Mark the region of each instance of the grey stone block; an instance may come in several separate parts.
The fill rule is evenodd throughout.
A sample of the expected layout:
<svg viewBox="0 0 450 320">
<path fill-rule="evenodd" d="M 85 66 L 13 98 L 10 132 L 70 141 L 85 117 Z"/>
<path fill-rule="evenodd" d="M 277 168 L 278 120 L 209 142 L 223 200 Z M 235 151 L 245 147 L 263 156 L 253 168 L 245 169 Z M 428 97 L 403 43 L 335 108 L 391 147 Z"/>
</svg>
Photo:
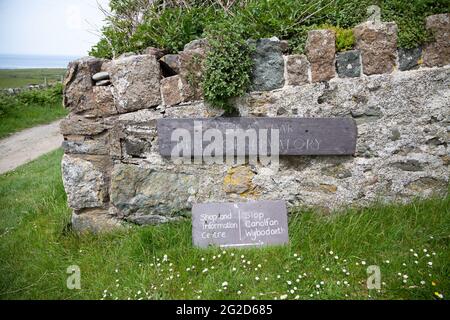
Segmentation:
<svg viewBox="0 0 450 320">
<path fill-rule="evenodd" d="M 421 58 L 422 54 L 422 49 L 419 47 L 411 49 L 409 49 L 399 48 L 398 52 L 399 64 L 399 70 L 404 71 L 416 69 L 419 67 L 419 59 Z"/>
<path fill-rule="evenodd" d="M 251 45 L 255 45 L 255 51 L 253 55 L 254 65 L 252 75 L 252 80 L 251 91 L 268 91 L 283 87 L 285 81 L 284 76 L 284 61 L 282 53 L 282 49 L 279 41 L 272 39 L 260 39 L 256 41 L 249 41 Z"/>
<path fill-rule="evenodd" d="M 359 77 L 361 73 L 361 67 L 360 52 L 357 50 L 349 51 L 338 53 L 336 57 L 336 66 L 337 72 L 339 77 Z"/>
</svg>

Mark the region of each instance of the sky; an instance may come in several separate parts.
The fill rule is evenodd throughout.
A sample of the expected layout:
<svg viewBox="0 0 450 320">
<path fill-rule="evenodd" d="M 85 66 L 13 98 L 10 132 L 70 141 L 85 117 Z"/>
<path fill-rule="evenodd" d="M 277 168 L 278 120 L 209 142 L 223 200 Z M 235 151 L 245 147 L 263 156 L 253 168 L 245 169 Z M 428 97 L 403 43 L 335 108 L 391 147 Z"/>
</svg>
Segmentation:
<svg viewBox="0 0 450 320">
<path fill-rule="evenodd" d="M 26 54 L 49 55 L 82 56 L 87 55 L 88 51 L 99 39 L 99 31 L 104 22 L 104 15 L 98 8 L 98 3 L 108 10 L 108 0 L 0 0 L 0 54 Z"/>
</svg>

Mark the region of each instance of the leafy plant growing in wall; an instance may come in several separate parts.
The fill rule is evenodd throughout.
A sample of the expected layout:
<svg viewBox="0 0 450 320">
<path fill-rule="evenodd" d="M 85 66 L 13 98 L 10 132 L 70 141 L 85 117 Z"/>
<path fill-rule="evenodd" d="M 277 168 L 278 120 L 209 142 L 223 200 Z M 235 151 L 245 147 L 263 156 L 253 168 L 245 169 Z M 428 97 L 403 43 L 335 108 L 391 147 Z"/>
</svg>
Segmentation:
<svg viewBox="0 0 450 320">
<path fill-rule="evenodd" d="M 206 33 L 209 45 L 209 49 L 205 63 L 205 74 L 202 85 L 203 85 L 204 97 L 212 106 L 224 109 L 226 112 L 231 113 L 233 108 L 230 102 L 230 98 L 241 96 L 246 92 L 250 85 L 251 81 L 251 72 L 253 64 L 251 57 L 252 49 L 246 42 L 243 36 L 243 31 L 240 26 L 229 23 L 222 23 L 209 29 Z"/>
</svg>

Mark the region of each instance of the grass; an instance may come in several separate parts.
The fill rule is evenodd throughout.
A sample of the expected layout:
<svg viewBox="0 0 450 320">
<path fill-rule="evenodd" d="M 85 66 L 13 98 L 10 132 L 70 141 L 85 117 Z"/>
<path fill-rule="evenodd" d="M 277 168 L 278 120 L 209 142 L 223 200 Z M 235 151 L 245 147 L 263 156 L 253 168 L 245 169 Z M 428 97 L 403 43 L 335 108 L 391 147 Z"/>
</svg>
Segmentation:
<svg viewBox="0 0 450 320">
<path fill-rule="evenodd" d="M 52 86 L 44 89 L 38 89 L 26 91 L 14 95 L 4 94 L 0 94 L 0 138 L 6 137 L 10 134 L 20 130 L 42 124 L 48 123 L 68 115 L 68 110 L 63 107 L 62 102 L 62 84 L 56 84 Z"/>
<path fill-rule="evenodd" d="M 10 108 L 5 114 L 0 114 L 0 139 L 6 137 L 11 134 L 18 131 L 38 125 L 49 123 L 66 116 L 68 112 L 62 105 L 61 103 L 55 103 L 51 104 L 46 104 L 42 105 L 36 104 L 29 105 L 17 104 L 14 108 Z"/>
<path fill-rule="evenodd" d="M 44 78 L 47 78 L 48 84 L 53 83 L 61 80 L 61 76 L 65 75 L 66 69 L 62 68 L 38 68 L 34 69 L 0 69 L 0 88 L 13 88 L 24 87 L 31 84 L 44 84 Z"/>
<path fill-rule="evenodd" d="M 57 150 L 0 177 L 0 298 L 5 299 L 216 299 L 293 299 L 297 296 L 302 299 L 438 299 L 442 293 L 444 300 L 450 295 L 449 262 L 450 199 L 431 199 L 406 205 L 375 206 L 361 211 L 350 211 L 337 215 L 325 216 L 309 211 L 299 210 L 289 216 L 290 245 L 260 249 L 227 250 L 211 249 L 204 250 L 192 248 L 190 221 L 155 226 L 139 227 L 103 235 L 76 235 L 67 228 L 70 216 L 60 174 L 61 150 Z M 381 270 L 382 287 L 380 291 L 366 289 L 366 267 L 377 264 Z M 67 268 L 72 265 L 80 266 L 81 273 L 81 290 L 70 290 L 66 288 Z"/>
</svg>

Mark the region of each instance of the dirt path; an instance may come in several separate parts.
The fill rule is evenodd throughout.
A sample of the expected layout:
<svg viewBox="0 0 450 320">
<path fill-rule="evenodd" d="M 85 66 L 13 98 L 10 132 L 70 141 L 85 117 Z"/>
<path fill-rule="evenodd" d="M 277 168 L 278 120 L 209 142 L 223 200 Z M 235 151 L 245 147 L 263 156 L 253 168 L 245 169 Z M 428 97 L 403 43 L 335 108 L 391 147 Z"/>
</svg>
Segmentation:
<svg viewBox="0 0 450 320">
<path fill-rule="evenodd" d="M 63 138 L 59 131 L 59 124 L 61 120 L 59 120 L 47 125 L 42 125 L 23 130 L 8 137 L 0 140 L 0 174 L 14 169 L 19 166 L 32 160 L 61 146 Z"/>
</svg>

